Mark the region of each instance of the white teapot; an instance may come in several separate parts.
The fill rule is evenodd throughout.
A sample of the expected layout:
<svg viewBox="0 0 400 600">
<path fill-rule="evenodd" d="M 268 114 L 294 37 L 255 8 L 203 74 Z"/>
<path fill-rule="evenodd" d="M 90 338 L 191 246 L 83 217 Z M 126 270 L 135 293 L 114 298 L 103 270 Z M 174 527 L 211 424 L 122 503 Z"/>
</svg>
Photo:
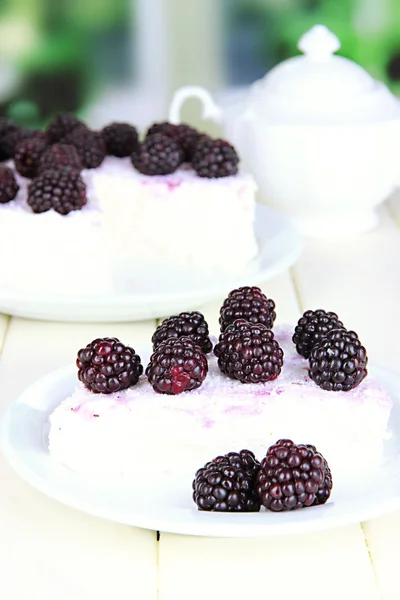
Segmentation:
<svg viewBox="0 0 400 600">
<path fill-rule="evenodd" d="M 378 221 L 376 207 L 390 195 L 400 180 L 400 102 L 383 83 L 376 81 L 356 63 L 334 54 L 340 47 L 339 39 L 323 25 L 317 25 L 301 37 L 298 47 L 304 54 L 285 61 L 275 67 L 263 78 L 252 85 L 244 102 L 221 108 L 217 106 L 208 91 L 200 87 L 185 87 L 176 91 L 171 104 L 169 118 L 172 123 L 180 123 L 180 108 L 187 98 L 195 96 L 203 101 L 203 117 L 213 119 L 223 125 L 225 135 L 237 148 L 246 169 L 253 173 L 260 189 L 261 201 L 267 203 L 289 217 L 301 232 L 307 235 L 320 236 L 367 231 L 375 227 Z"/>
</svg>

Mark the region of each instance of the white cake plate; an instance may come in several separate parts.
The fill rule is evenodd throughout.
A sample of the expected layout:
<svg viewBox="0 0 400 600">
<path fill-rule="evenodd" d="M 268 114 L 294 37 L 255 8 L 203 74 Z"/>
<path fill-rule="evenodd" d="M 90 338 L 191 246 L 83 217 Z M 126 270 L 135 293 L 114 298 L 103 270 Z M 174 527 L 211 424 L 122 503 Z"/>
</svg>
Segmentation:
<svg viewBox="0 0 400 600">
<path fill-rule="evenodd" d="M 119 322 L 149 319 L 168 316 L 186 310 L 194 309 L 218 297 L 227 295 L 230 290 L 242 285 L 258 285 L 290 267 L 298 258 L 302 249 L 302 241 L 299 234 L 284 217 L 266 206 L 258 205 L 256 211 L 256 219 L 255 228 L 259 251 L 256 260 L 238 274 L 220 277 L 216 280 L 197 278 L 194 272 L 189 279 L 165 277 L 162 284 L 156 285 L 156 289 L 149 291 L 144 282 L 142 288 L 134 294 L 123 294 L 87 296 L 65 296 L 49 294 L 31 294 L 2 290 L 0 277 L 0 312 L 21 317 L 44 320 L 92 322 Z M 216 252 L 219 246 L 215 241 Z"/>
<path fill-rule="evenodd" d="M 9 407 L 2 424 L 2 449 L 5 456 L 19 475 L 41 492 L 66 505 L 95 516 L 133 526 L 179 534 L 221 537 L 273 536 L 324 530 L 370 519 L 400 507 L 400 375 L 380 368 L 370 369 L 371 373 L 388 391 L 394 402 L 389 425 L 392 436 L 385 444 L 384 462 L 380 468 L 360 472 L 356 464 L 351 478 L 339 472 L 333 472 L 333 492 L 327 504 L 285 513 L 262 512 L 245 514 L 199 512 L 191 497 L 191 478 L 176 477 L 162 478 L 154 469 L 146 480 L 142 477 L 121 479 L 93 479 L 79 475 L 56 463 L 48 453 L 49 414 L 65 398 L 71 394 L 76 384 L 76 370 L 69 367 L 49 374 L 32 385 Z M 193 465 L 194 472 L 202 465 Z M 244 447 L 252 446 L 244 440 Z M 227 451 L 240 450 L 227 447 Z M 309 443 L 313 440 L 296 440 Z"/>
</svg>

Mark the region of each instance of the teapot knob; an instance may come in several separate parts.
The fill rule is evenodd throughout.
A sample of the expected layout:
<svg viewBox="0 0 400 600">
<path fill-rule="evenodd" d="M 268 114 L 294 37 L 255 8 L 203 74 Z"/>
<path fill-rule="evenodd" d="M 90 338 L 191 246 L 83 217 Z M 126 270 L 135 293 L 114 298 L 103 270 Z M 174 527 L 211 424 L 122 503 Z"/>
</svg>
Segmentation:
<svg viewBox="0 0 400 600">
<path fill-rule="evenodd" d="M 314 61 L 321 62 L 329 60 L 332 56 L 341 46 L 339 38 L 324 25 L 317 25 L 313 27 L 301 37 L 298 43 L 298 49 L 304 53 L 307 57 Z"/>
</svg>

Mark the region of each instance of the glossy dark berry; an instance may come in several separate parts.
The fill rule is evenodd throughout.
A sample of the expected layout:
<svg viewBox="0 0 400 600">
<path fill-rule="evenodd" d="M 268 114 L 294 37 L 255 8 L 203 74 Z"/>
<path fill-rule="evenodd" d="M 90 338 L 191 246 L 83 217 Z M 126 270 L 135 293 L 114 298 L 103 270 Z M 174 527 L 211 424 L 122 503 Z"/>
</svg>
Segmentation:
<svg viewBox="0 0 400 600">
<path fill-rule="evenodd" d="M 206 377 L 208 370 L 208 365 L 206 357 L 202 349 L 189 338 L 182 337 L 180 338 L 169 338 L 160 344 L 150 357 L 150 361 L 146 369 L 146 374 L 151 385 L 156 392 L 172 395 L 180 394 L 182 392 L 194 390 L 200 387 Z"/>
<path fill-rule="evenodd" d="M 219 320 L 221 331 L 225 330 L 229 324 L 233 323 L 237 319 L 244 319 L 254 324 L 261 323 L 270 329 L 272 328 L 276 317 L 275 308 L 275 303 L 272 299 L 268 299 L 258 287 L 251 287 L 245 286 L 231 291 L 228 296 L 224 301 L 220 309 L 220 316 Z"/>
<path fill-rule="evenodd" d="M 214 353 L 218 359 L 218 365 L 221 371 L 230 378 L 239 380 L 243 383 L 262 383 L 273 380 L 279 376 L 283 363 L 283 351 L 275 339 L 272 331 L 261 324 L 252 324 L 240 318 L 228 327 L 225 331 L 220 334 L 218 343 L 214 346 Z"/>
<path fill-rule="evenodd" d="M 266 455 L 262 460 L 256 479 L 255 490 L 260 502 L 266 509 L 277 512 L 294 510 L 319 504 L 324 504 L 329 498 L 332 487 L 332 479 L 330 470 L 326 460 L 312 445 L 302 444 L 295 445 L 291 440 L 281 439 L 269 448 Z"/>
<path fill-rule="evenodd" d="M 46 140 L 42 137 L 36 137 L 32 137 L 22 140 L 16 144 L 14 155 L 14 162 L 16 170 L 23 176 L 27 178 L 34 178 L 38 173 L 38 169 L 41 158 L 47 146 Z"/>
<path fill-rule="evenodd" d="M 0 164 L 0 203 L 6 203 L 14 199 L 19 189 L 19 186 L 15 178 L 13 171 L 9 168 Z"/>
<path fill-rule="evenodd" d="M 38 172 L 39 174 L 48 169 L 57 169 L 60 167 L 70 167 L 79 171 L 82 170 L 82 163 L 77 150 L 73 145 L 70 145 L 57 143 L 48 147 L 43 153 L 39 161 Z"/>
<path fill-rule="evenodd" d="M 306 311 L 297 323 L 292 340 L 296 347 L 297 352 L 305 358 L 309 358 L 311 351 L 315 344 L 321 340 L 329 331 L 333 329 L 344 328 L 343 324 L 335 312 L 327 312 L 321 309 L 314 311 L 310 310 Z"/>
<path fill-rule="evenodd" d="M 78 378 L 89 390 L 95 393 L 99 393 L 108 394 L 126 389 L 136 384 L 143 372 L 140 356 L 136 354 L 134 349 L 121 343 L 117 338 L 113 337 L 97 338 L 78 352 L 76 363 L 78 370 Z"/>
<path fill-rule="evenodd" d="M 199 140 L 196 145 L 192 159 L 192 165 L 196 172 L 200 177 L 211 178 L 219 178 L 234 175 L 238 172 L 238 168 L 239 158 L 233 146 L 225 140 L 219 139 L 214 140 L 205 136 Z"/>
<path fill-rule="evenodd" d="M 197 471 L 192 485 L 194 501 L 200 510 L 205 511 L 232 512 L 258 512 L 261 507 L 254 489 L 257 474 L 260 464 L 250 450 L 242 450 L 238 452 L 231 452 L 223 456 L 218 456 Z"/>
<path fill-rule="evenodd" d="M 160 133 L 155 133 L 147 137 L 142 143 L 138 152 L 132 154 L 132 162 L 135 168 L 144 175 L 166 175 L 174 172 L 184 160 L 184 153 L 182 147 L 173 139 Z"/>
<path fill-rule="evenodd" d="M 186 124 L 172 124 L 168 122 L 163 122 L 159 123 L 155 123 L 147 130 L 146 137 L 156 133 L 160 133 L 174 139 L 182 148 L 184 152 L 184 161 L 190 162 L 192 159 L 195 147 L 201 135 L 196 129 Z"/>
<path fill-rule="evenodd" d="M 333 329 L 313 347 L 309 359 L 309 376 L 318 386 L 325 390 L 332 391 L 348 391 L 359 385 L 368 373 L 366 368 L 368 360 L 366 350 L 359 340 L 357 334 L 353 331 L 348 331 L 344 329 Z"/>
<path fill-rule="evenodd" d="M 37 138 L 44 137 L 43 132 L 36 130 L 31 130 L 22 128 L 15 126 L 14 128 L 9 130 L 2 136 L 0 136 L 0 161 L 8 160 L 14 157 L 15 150 L 17 145 L 22 141 L 33 137 Z"/>
<path fill-rule="evenodd" d="M 49 144 L 53 144 L 58 142 L 68 134 L 76 127 L 85 127 L 84 123 L 80 120 L 72 113 L 65 112 L 57 115 L 53 118 L 49 124 L 46 129 L 46 137 Z"/>
<path fill-rule="evenodd" d="M 53 209 L 62 215 L 66 215 L 72 211 L 81 209 L 87 203 L 86 192 L 86 187 L 80 176 L 79 171 L 68 167 L 60 167 L 60 168 L 47 170 L 42 173 L 31 182 L 28 188 L 28 198 L 27 202 L 35 213 L 41 213 Z"/>
<path fill-rule="evenodd" d="M 192 341 L 200 346 L 204 353 L 209 353 L 212 349 L 212 344 L 209 337 L 209 332 L 208 325 L 203 316 L 200 312 L 183 312 L 176 316 L 172 316 L 164 320 L 157 328 L 152 337 L 153 351 L 158 347 L 160 343 L 170 338 L 189 337 Z"/>
<path fill-rule="evenodd" d="M 135 127 L 127 123 L 114 122 L 104 127 L 101 133 L 106 145 L 106 151 L 108 155 L 112 155 L 118 157 L 126 157 L 137 151 L 139 147 L 138 133 Z"/>
<path fill-rule="evenodd" d="M 84 169 L 90 169 L 97 168 L 103 161 L 106 155 L 106 147 L 101 133 L 91 130 L 84 126 L 75 127 L 75 128 L 61 139 L 61 143 L 64 144 L 72 145 L 76 148 Z"/>
</svg>

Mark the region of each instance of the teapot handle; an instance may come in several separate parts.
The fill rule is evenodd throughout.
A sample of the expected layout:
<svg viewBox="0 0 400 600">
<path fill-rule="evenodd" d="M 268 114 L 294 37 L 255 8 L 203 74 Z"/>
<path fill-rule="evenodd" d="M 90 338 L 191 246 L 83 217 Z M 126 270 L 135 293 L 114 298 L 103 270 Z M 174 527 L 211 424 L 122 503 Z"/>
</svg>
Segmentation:
<svg viewBox="0 0 400 600">
<path fill-rule="evenodd" d="M 181 123 L 180 114 L 182 106 L 186 100 L 192 97 L 200 99 L 203 106 L 202 115 L 203 119 L 210 119 L 220 123 L 222 119 L 222 109 L 216 104 L 211 95 L 205 88 L 198 86 L 185 86 L 175 91 L 169 110 L 169 122 L 173 124 L 177 124 Z"/>
</svg>

